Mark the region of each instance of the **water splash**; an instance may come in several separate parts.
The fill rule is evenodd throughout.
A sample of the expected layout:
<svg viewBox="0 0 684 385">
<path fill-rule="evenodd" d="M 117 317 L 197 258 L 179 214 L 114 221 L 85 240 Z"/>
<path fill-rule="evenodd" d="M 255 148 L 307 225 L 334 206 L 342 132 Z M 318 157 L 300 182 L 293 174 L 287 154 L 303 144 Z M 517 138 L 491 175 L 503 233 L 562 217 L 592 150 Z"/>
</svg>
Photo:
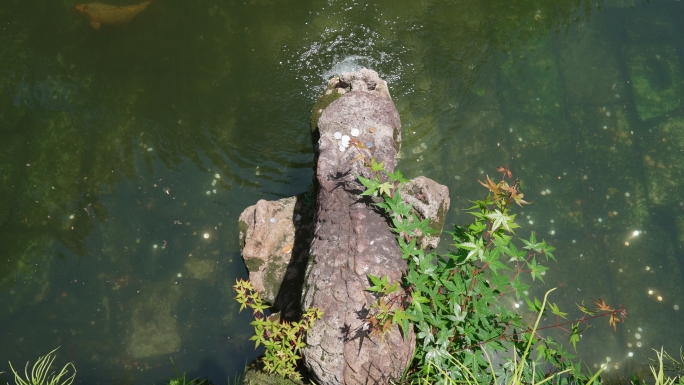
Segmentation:
<svg viewBox="0 0 684 385">
<path fill-rule="evenodd" d="M 326 28 L 320 33 L 311 34 L 317 37 L 305 43 L 299 52 L 294 52 L 288 64 L 293 63 L 299 80 L 306 84 L 310 92 L 308 96 L 314 101 L 323 90 L 328 79 L 341 73 L 366 68 L 374 70 L 384 79 L 390 83 L 399 81 L 404 73 L 404 67 L 402 60 L 406 48 L 389 37 L 381 34 L 372 28 L 367 26 L 348 23 L 338 29 Z"/>
<path fill-rule="evenodd" d="M 372 57 L 359 55 L 352 55 L 342 59 L 340 62 L 333 63 L 331 68 L 323 74 L 323 79 L 328 79 L 332 77 L 337 76 L 345 72 L 350 72 L 357 71 L 364 68 L 373 69 L 373 67 L 377 67 L 378 62 L 374 59 Z"/>
</svg>

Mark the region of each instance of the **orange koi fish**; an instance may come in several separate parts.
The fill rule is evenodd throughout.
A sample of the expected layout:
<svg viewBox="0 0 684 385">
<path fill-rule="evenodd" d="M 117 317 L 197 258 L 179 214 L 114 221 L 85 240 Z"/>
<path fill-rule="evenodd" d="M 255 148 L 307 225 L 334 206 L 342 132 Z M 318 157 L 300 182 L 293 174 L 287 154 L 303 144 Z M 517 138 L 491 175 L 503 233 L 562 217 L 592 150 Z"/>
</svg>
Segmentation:
<svg viewBox="0 0 684 385">
<path fill-rule="evenodd" d="M 127 22 L 144 10 L 147 6 L 151 4 L 153 0 L 149 0 L 139 4 L 130 6 L 116 6 L 97 3 L 81 4 L 74 7 L 74 10 L 86 16 L 91 22 L 91 24 L 94 28 L 99 30 L 101 24 L 106 24 L 117 25 Z"/>
</svg>

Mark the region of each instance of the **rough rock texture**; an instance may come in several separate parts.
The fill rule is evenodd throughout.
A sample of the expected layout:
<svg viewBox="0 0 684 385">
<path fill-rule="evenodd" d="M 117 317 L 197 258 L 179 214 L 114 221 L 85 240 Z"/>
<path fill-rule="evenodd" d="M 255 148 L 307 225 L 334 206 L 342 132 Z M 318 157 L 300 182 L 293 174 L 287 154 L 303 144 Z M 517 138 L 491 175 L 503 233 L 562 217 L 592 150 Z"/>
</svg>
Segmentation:
<svg viewBox="0 0 684 385">
<path fill-rule="evenodd" d="M 340 90 L 343 95 L 331 103 L 323 110 L 317 123 L 319 138 L 317 148 L 316 178 L 319 184 L 314 235 L 310 250 L 311 258 L 305 281 L 303 308 L 317 307 L 323 311 L 323 316 L 307 334 L 307 346 L 304 350 L 305 362 L 318 382 L 325 385 L 340 384 L 383 384 L 401 376 L 413 353 L 416 337 L 411 333 L 405 339 L 396 327 L 380 341 L 377 336 L 369 337 L 368 324 L 364 320 L 376 298 L 364 290 L 370 286 L 366 275 L 388 276 L 390 282 L 399 281 L 406 266 L 386 219 L 369 205 L 369 200 L 359 195 L 364 189 L 355 176 L 360 175 L 370 178 L 370 172 L 357 158 L 360 151 L 384 164 L 387 171 L 393 171 L 396 164 L 396 154 L 400 144 L 400 118 L 388 92 L 387 84 L 372 70 L 342 74 L 339 79 L 331 81 L 330 85 Z M 353 146 L 341 151 L 334 132 L 349 136 L 352 128 L 360 129 L 359 141 L 371 148 L 359 149 Z"/>
<path fill-rule="evenodd" d="M 255 288 L 261 295 L 265 303 L 272 305 L 276 311 L 282 311 L 281 317 L 286 320 L 296 320 L 300 313 L 301 287 L 308 258 L 308 250 L 311 238 L 312 202 L 307 202 L 308 192 L 296 196 L 273 201 L 260 200 L 256 204 L 245 209 L 239 218 L 240 241 L 243 258 L 249 272 L 249 278 Z"/>
<path fill-rule="evenodd" d="M 401 142 L 400 119 L 385 82 L 373 71 L 366 69 L 333 78 L 312 111 L 312 138 L 315 148 L 316 183 L 310 192 L 277 201 L 262 201 L 244 210 L 239 219 L 240 239 L 242 254 L 253 284 L 275 311 L 281 311 L 281 319 L 297 321 L 302 309 L 317 307 L 323 311 L 323 317 L 308 331 L 304 353 L 305 362 L 313 377 L 322 385 L 343 384 L 385 384 L 400 377 L 412 356 L 415 344 L 415 336 L 412 331 L 404 337 L 396 327 L 380 340 L 378 336 L 370 336 L 366 319 L 377 298 L 365 290 L 370 286 L 367 275 L 387 276 L 390 282 L 399 282 L 407 266 L 399 251 L 395 234 L 391 231 L 388 220 L 372 204 L 371 198 L 358 195 L 364 190 L 356 176 L 373 177 L 360 159 L 382 161 L 386 171 L 392 172 L 397 164 L 396 157 Z M 423 247 L 436 247 L 449 205 L 448 189 L 424 177 L 418 177 L 406 184 L 401 192 L 404 199 L 413 205 L 420 219 L 429 218 L 436 233 L 421 240 Z M 350 147 L 340 147 L 341 141 L 333 136 L 337 133 L 352 136 Z M 358 136 L 352 135 L 352 129 L 360 131 Z M 198 271 L 195 276 L 204 276 Z"/>
<path fill-rule="evenodd" d="M 268 303 L 272 303 L 278 291 L 291 257 L 294 244 L 295 229 L 293 221 L 293 213 L 296 202 L 295 196 L 275 201 L 258 200 L 257 204 L 245 209 L 239 218 L 240 238 L 242 247 L 242 255 L 249 272 L 249 278 L 254 287 Z"/>
<path fill-rule="evenodd" d="M 421 176 L 411 180 L 402 186 L 400 190 L 401 195 L 405 202 L 411 204 L 417 215 L 420 221 L 430 217 L 430 228 L 436 232 L 421 238 L 421 246 L 425 249 L 436 248 L 440 240 L 440 236 L 443 229 L 450 204 L 449 192 L 447 187 L 425 177 Z"/>
</svg>

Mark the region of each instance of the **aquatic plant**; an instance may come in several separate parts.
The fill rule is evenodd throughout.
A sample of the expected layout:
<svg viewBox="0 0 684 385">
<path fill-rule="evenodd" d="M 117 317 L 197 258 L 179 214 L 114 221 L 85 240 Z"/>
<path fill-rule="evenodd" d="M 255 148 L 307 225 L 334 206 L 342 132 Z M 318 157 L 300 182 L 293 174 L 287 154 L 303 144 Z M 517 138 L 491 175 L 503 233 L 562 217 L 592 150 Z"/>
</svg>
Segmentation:
<svg viewBox="0 0 684 385">
<path fill-rule="evenodd" d="M 58 347 L 44 356 L 40 357 L 33 366 L 33 367 L 29 376 L 28 370 L 29 362 L 26 363 L 24 375 L 25 375 L 25 379 L 21 378 L 21 377 L 12 366 L 11 362 L 9 362 L 11 369 L 14 374 L 16 385 L 71 385 L 73 382 L 76 375 L 76 369 L 72 362 L 68 362 L 56 375 L 53 371 L 52 375 L 48 375 L 50 368 L 56 357 L 54 354 Z M 69 377 L 69 366 L 74 371 Z"/>
<path fill-rule="evenodd" d="M 445 255 L 436 255 L 421 248 L 418 239 L 431 231 L 427 220 L 420 221 L 400 194 L 400 185 L 406 181 L 398 170 L 393 173 L 384 172 L 383 165 L 362 157 L 357 157 L 373 172 L 373 179 L 357 177 L 366 188 L 363 195 L 374 196 L 374 205 L 385 211 L 397 235 L 399 247 L 409 266 L 401 282 L 388 282 L 386 277 L 368 276 L 372 285 L 368 290 L 380 296 L 366 320 L 371 334 L 383 335 L 398 324 L 406 334 L 412 326 L 417 338 L 417 347 L 412 360 L 401 381 L 422 384 L 481 383 L 533 384 L 551 381 L 558 383 L 593 383 L 600 374 L 588 375 L 562 345 L 551 338 L 540 336 L 539 331 L 554 328 L 567 332 L 574 348 L 592 319 L 606 317 L 613 329 L 628 315 L 623 307 L 613 308 L 600 299 L 594 302 L 596 309 L 591 311 L 583 303 L 577 307 L 583 314 L 574 320 L 566 321 L 568 313 L 561 311 L 557 305 L 547 301 L 548 291 L 542 300 L 528 298 L 527 292 L 530 286 L 522 280 L 522 274 L 530 274 L 532 280 L 542 280 L 546 267 L 538 263 L 539 258 L 554 259 L 554 248 L 531 233 L 528 239 L 519 238 L 513 230 L 519 228 L 511 211 L 514 204 L 521 206 L 525 204 L 518 180 L 511 181 L 513 173 L 506 167 L 499 167 L 502 177 L 497 183 L 488 177 L 481 184 L 490 191 L 485 200 L 474 200 L 469 212 L 475 219 L 474 223 L 465 227 L 456 226 L 451 234 L 457 249 Z M 529 321 L 517 310 L 506 305 L 503 299 L 513 297 L 526 302 L 532 317 Z M 556 319 L 553 324 L 539 326 L 539 320 L 549 315 Z M 533 349 L 537 357 L 530 357 Z M 514 241 L 522 242 L 519 248 Z"/>
</svg>

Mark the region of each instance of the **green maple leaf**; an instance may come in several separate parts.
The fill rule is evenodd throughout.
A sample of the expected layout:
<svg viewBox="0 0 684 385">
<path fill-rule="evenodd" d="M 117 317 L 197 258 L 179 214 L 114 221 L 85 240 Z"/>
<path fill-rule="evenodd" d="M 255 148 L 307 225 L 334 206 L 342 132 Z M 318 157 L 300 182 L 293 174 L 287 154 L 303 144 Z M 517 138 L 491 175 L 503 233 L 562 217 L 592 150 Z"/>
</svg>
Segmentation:
<svg viewBox="0 0 684 385">
<path fill-rule="evenodd" d="M 373 157 L 371 160 L 371 170 L 374 172 L 380 171 L 384 171 L 384 162 L 377 163 L 375 159 Z"/>
<path fill-rule="evenodd" d="M 475 256 L 481 260 L 485 259 L 484 258 L 483 242 L 482 238 L 477 240 L 477 243 L 469 242 L 462 243 L 456 245 L 457 247 L 468 251 L 467 255 L 466 260 L 471 260 L 472 257 Z"/>
<path fill-rule="evenodd" d="M 541 280 L 540 281 L 544 282 L 543 280 L 542 273 L 544 273 L 548 268 L 542 265 L 538 265 L 535 258 L 532 258 L 531 260 L 527 262 L 527 266 L 530 270 L 530 271 L 533 281 L 537 278 Z"/>
<path fill-rule="evenodd" d="M 499 227 L 502 227 L 508 231 L 511 231 L 508 222 L 513 220 L 509 217 L 497 209 L 495 209 L 495 213 L 487 214 L 486 217 L 493 221 L 491 232 L 495 232 Z"/>
<path fill-rule="evenodd" d="M 579 328 L 580 324 L 579 322 L 576 324 L 572 324 L 572 331 L 570 337 L 570 341 L 573 346 L 576 352 L 576 343 L 580 341 L 580 337 L 582 333 L 592 326 L 590 325 L 580 330 Z"/>
<path fill-rule="evenodd" d="M 388 182 L 385 182 L 376 187 L 382 196 L 383 195 L 390 196 L 391 194 L 391 188 L 392 190 L 394 186 Z"/>
<path fill-rule="evenodd" d="M 551 309 L 552 314 L 559 316 L 566 319 L 567 313 L 560 311 L 560 310 L 557 304 L 551 303 L 549 305 L 550 311 Z"/>
</svg>

